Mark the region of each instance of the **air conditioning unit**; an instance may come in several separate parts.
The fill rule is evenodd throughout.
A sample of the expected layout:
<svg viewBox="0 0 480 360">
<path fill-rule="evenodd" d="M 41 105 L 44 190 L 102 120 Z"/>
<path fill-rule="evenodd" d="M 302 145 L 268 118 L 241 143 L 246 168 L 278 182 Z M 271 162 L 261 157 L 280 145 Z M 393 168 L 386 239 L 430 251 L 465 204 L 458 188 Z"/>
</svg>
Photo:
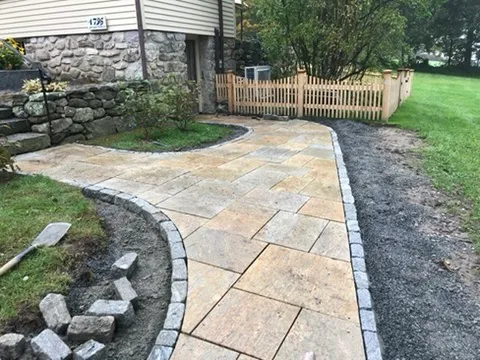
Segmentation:
<svg viewBox="0 0 480 360">
<path fill-rule="evenodd" d="M 255 80 L 270 80 L 271 74 L 271 67 L 269 66 L 252 66 L 250 67 L 245 67 L 245 77 L 246 79 Z"/>
</svg>

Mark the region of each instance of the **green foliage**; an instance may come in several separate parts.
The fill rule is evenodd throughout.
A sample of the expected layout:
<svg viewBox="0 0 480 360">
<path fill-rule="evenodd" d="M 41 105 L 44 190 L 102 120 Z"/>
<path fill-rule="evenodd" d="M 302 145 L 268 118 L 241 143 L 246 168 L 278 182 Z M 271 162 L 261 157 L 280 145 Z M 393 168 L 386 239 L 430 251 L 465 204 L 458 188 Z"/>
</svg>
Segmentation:
<svg viewBox="0 0 480 360">
<path fill-rule="evenodd" d="M 27 94 L 33 94 L 38 93 L 42 91 L 42 85 L 40 79 L 36 78 L 38 79 L 24 80 L 24 82 L 21 91 Z M 68 83 L 66 82 L 59 82 L 53 81 L 45 85 L 46 92 L 61 92 L 66 90 Z"/>
<path fill-rule="evenodd" d="M 433 22 L 430 31 L 435 40 L 434 44 L 442 50 L 448 58 L 447 65 L 461 64 L 465 67 L 470 67 L 473 53 L 480 48 L 477 43 L 480 42 L 480 2 L 477 0 L 445 0 L 438 8 L 434 15 Z"/>
<path fill-rule="evenodd" d="M 236 70 L 238 74 L 243 74 L 246 66 L 251 66 L 264 65 L 268 63 L 267 57 L 265 52 L 262 48 L 262 45 L 258 37 L 253 37 L 246 40 L 236 40 L 235 48 L 235 52 Z"/>
<path fill-rule="evenodd" d="M 152 129 L 159 129 L 172 122 L 180 129 L 185 130 L 189 123 L 193 121 L 195 108 L 198 100 L 198 93 L 194 82 L 176 82 L 170 77 L 161 82 L 145 82 L 146 86 L 136 89 L 128 88 L 125 102 L 126 114 L 132 119 L 133 127 L 137 127 L 142 129 L 144 134 L 144 138 L 148 140 L 152 140 Z"/>
<path fill-rule="evenodd" d="M 164 114 L 166 111 L 166 106 L 162 99 L 160 91 L 160 84 L 157 82 L 146 82 L 146 87 L 137 89 L 129 88 L 126 89 L 126 99 L 124 103 L 124 106 L 126 110 L 126 115 L 131 118 L 133 127 L 142 129 L 145 139 L 150 140 L 151 136 L 151 129 L 155 129 L 161 127 L 165 122 Z"/>
<path fill-rule="evenodd" d="M 65 221 L 73 224 L 67 235 L 57 246 L 38 250 L 28 256 L 16 267 L 0 278 L 0 329 L 5 322 L 14 318 L 22 310 L 35 315 L 38 311 L 38 303 L 47 292 L 65 292 L 70 279 L 69 269 L 83 257 L 88 243 L 94 249 L 104 244 L 105 236 L 98 216 L 94 204 L 83 197 L 79 189 L 39 176 L 17 176 L 6 182 L 0 183 L 0 264 L 4 264 L 28 245 L 43 228 L 51 222 Z"/>
<path fill-rule="evenodd" d="M 0 42 L 0 70 L 13 70 L 20 69 L 22 62 L 22 58 L 20 54 L 16 52 L 11 48 L 2 42 Z"/>
<path fill-rule="evenodd" d="M 103 137 L 99 137 L 85 142 L 88 144 L 126 150 L 155 152 L 174 151 L 178 151 L 216 142 L 221 139 L 229 135 L 234 131 L 230 127 L 194 122 L 188 126 L 188 131 L 179 130 L 176 126 L 167 126 L 160 128 L 152 128 L 148 130 L 152 141 L 145 141 L 142 129 L 135 129 L 131 131 L 119 133 Z"/>
<path fill-rule="evenodd" d="M 479 184 L 480 174 L 480 124 L 478 113 L 478 105 L 480 101 L 480 79 L 438 75 L 416 74 L 411 97 L 392 117 L 389 121 L 404 128 L 416 130 L 426 141 L 428 145 L 422 149 L 424 163 L 436 186 L 460 198 L 453 208 L 460 213 L 467 212 L 465 219 L 465 225 L 475 239 L 480 251 L 480 188 Z"/>
<path fill-rule="evenodd" d="M 198 102 L 198 90 L 195 82 L 191 81 L 179 84 L 172 81 L 167 81 L 161 92 L 161 100 L 165 106 L 165 111 L 163 114 L 164 118 L 172 122 L 181 130 L 186 130 L 189 124 L 193 121 L 195 114 L 194 112 Z"/>
<path fill-rule="evenodd" d="M 345 78 L 361 74 L 371 67 L 380 67 L 382 63 L 399 57 L 404 38 L 405 19 L 400 13 L 398 8 L 402 0 L 359 0 L 345 1 L 291 0 L 254 0 L 253 5 L 256 10 L 263 46 L 266 50 L 272 63 L 282 63 L 284 69 L 293 69 L 297 66 L 305 68 L 309 74 L 331 79 Z"/>
</svg>

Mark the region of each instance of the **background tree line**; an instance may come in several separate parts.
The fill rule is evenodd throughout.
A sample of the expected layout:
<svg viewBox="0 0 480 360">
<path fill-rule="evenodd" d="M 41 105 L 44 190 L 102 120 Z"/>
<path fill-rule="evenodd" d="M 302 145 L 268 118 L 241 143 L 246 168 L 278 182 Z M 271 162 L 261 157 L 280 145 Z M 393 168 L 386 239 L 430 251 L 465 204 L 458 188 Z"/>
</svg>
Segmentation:
<svg viewBox="0 0 480 360">
<path fill-rule="evenodd" d="M 480 52 L 480 0 L 244 0 L 243 22 L 239 26 L 238 34 L 244 38 L 238 42 L 240 66 L 255 65 L 268 62 L 274 66 L 275 75 L 280 76 L 291 74 L 298 66 L 306 68 L 309 74 L 331 79 L 339 79 L 361 77 L 367 70 L 406 66 L 413 67 L 418 66 L 419 60 L 416 54 L 435 52 L 443 54 L 446 59 L 445 66 L 460 68 L 467 71 L 479 66 Z"/>
</svg>

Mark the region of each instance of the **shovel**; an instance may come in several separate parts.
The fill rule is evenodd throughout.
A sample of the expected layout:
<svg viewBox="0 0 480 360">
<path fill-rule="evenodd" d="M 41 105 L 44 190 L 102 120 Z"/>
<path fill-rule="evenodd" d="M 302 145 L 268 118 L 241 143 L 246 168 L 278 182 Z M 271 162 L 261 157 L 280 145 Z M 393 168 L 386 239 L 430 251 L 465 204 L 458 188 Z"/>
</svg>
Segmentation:
<svg viewBox="0 0 480 360">
<path fill-rule="evenodd" d="M 23 257 L 35 249 L 41 247 L 48 247 L 55 246 L 65 235 L 71 226 L 71 224 L 67 223 L 60 222 L 58 223 L 51 223 L 47 225 L 41 233 L 37 236 L 29 247 L 25 249 L 17 255 L 7 263 L 0 268 L 0 276 L 3 275 L 20 262 Z"/>
</svg>

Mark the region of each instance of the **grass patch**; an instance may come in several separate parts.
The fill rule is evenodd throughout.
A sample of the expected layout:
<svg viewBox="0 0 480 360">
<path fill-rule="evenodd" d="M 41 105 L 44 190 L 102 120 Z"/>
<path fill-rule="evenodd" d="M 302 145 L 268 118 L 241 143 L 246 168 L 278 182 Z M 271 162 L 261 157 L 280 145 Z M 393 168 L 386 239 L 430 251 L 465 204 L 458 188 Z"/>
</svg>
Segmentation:
<svg viewBox="0 0 480 360">
<path fill-rule="evenodd" d="M 403 128 L 415 130 L 426 140 L 428 146 L 422 150 L 426 170 L 437 187 L 463 199 L 468 199 L 468 203 L 457 205 L 456 210 L 463 210 L 462 207 L 466 207 L 470 213 L 465 220 L 466 230 L 470 232 L 480 251 L 480 114 L 479 110 L 480 98 L 480 79 L 426 74 L 415 74 L 412 97 L 395 113 L 390 122 Z"/>
<path fill-rule="evenodd" d="M 49 222 L 71 222 L 72 226 L 67 235 L 56 247 L 39 249 L 30 254 L 18 265 L 0 278 L 0 328 L 14 318 L 22 310 L 36 312 L 38 303 L 44 294 L 51 292 L 65 292 L 71 279 L 69 273 L 76 261 L 82 259 L 82 253 L 87 244 L 101 245 L 106 238 L 93 203 L 83 197 L 79 189 L 39 176 L 16 176 L 9 181 L 0 183 L 0 264 L 4 264 L 33 241 L 35 237 Z M 28 276 L 28 280 L 23 279 Z"/>
<path fill-rule="evenodd" d="M 87 144 L 96 145 L 118 149 L 153 152 L 176 151 L 196 147 L 205 144 L 213 143 L 232 134 L 234 131 L 231 127 L 194 122 L 188 126 L 188 130 L 183 131 L 174 126 L 156 129 L 151 128 L 151 141 L 144 140 L 144 132 L 139 128 L 134 130 L 94 139 L 86 142 Z"/>
</svg>

